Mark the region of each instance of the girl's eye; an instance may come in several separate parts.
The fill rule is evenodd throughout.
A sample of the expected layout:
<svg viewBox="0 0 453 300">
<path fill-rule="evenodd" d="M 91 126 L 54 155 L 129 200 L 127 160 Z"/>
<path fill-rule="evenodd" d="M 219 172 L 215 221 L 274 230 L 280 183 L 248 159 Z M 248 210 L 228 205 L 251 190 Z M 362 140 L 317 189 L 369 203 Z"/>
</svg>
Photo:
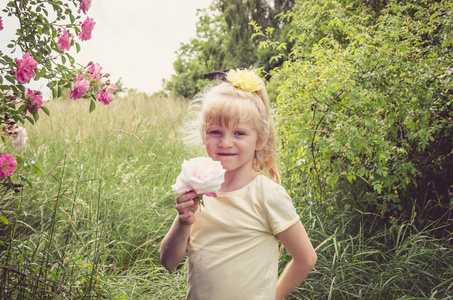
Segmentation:
<svg viewBox="0 0 453 300">
<path fill-rule="evenodd" d="M 246 135 L 246 133 L 241 131 L 235 132 L 235 135 L 238 136 L 242 136 Z"/>
<path fill-rule="evenodd" d="M 219 135 L 220 133 L 220 131 L 216 130 L 212 130 L 208 132 L 208 134 L 215 135 Z"/>
</svg>

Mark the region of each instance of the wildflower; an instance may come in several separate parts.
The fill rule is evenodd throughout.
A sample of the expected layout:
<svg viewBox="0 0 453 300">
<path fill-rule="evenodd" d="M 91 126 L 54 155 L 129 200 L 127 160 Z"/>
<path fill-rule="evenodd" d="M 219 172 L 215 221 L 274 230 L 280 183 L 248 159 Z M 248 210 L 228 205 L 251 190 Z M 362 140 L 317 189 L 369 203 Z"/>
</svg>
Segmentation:
<svg viewBox="0 0 453 300">
<path fill-rule="evenodd" d="M 77 76 L 77 81 L 76 81 L 74 89 L 70 91 L 69 96 L 69 98 L 76 100 L 80 98 L 82 98 L 83 94 L 88 91 L 89 87 L 89 80 L 85 78 L 86 77 L 82 74 Z"/>
<path fill-rule="evenodd" d="M 71 41 L 72 39 L 72 35 L 69 35 L 67 31 L 65 30 L 63 30 L 63 32 L 60 36 L 59 40 L 58 41 L 59 48 L 62 52 L 64 50 L 68 51 L 70 48 Z"/>
<path fill-rule="evenodd" d="M 1 155 L 0 153 L 0 178 L 4 178 L 9 176 L 14 173 L 14 171 L 17 166 L 17 162 L 11 154 L 2 153 Z"/>
<path fill-rule="evenodd" d="M 22 58 L 17 60 L 18 69 L 14 72 L 13 73 L 16 77 L 19 82 L 23 83 L 27 83 L 30 79 L 34 77 L 34 71 L 37 67 L 37 63 L 31 55 L 30 53 L 25 53 Z"/>
<path fill-rule="evenodd" d="M 110 91 L 110 89 L 116 89 L 118 88 L 114 85 L 110 85 L 112 86 L 109 86 L 104 90 L 101 89 L 98 94 L 98 101 L 103 103 L 104 105 L 108 105 L 109 103 L 113 101 L 115 96 Z"/>
<path fill-rule="evenodd" d="M 0 30 L 3 30 L 4 29 L 3 24 L 2 18 L 0 15 Z"/>
<path fill-rule="evenodd" d="M 86 71 L 87 71 L 87 73 L 91 74 L 92 79 L 96 79 L 99 83 L 100 80 L 102 67 L 97 63 L 95 63 L 91 62 Z"/>
<path fill-rule="evenodd" d="M 27 105 L 27 111 L 30 111 L 28 112 L 33 113 L 33 108 L 37 108 L 35 109 L 37 110 L 41 107 L 43 102 L 43 98 L 41 92 L 33 90 L 28 89 L 27 94 L 26 92 L 25 98 L 29 98 L 30 96 L 30 101 L 34 104 L 31 104 Z"/>
<path fill-rule="evenodd" d="M 82 0 L 81 3 L 81 4 L 79 8 L 78 12 L 79 14 L 82 10 L 85 15 L 89 9 L 91 5 L 91 0 Z"/>
<path fill-rule="evenodd" d="M 85 21 L 83 23 L 81 27 L 81 31 L 82 30 L 78 35 L 82 41 L 85 41 L 91 39 L 91 33 L 93 29 L 95 24 L 96 24 L 92 18 L 87 17 Z"/>
</svg>

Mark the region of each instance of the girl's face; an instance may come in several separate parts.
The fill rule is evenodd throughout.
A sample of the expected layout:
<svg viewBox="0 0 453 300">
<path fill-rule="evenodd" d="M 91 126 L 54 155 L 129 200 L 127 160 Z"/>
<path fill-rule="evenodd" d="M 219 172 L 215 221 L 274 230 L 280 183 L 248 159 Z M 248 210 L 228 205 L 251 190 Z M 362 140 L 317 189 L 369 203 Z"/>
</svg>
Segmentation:
<svg viewBox="0 0 453 300">
<path fill-rule="evenodd" d="M 255 150 L 259 150 L 257 133 L 250 123 L 242 123 L 236 124 L 231 121 L 226 125 L 214 124 L 207 127 L 204 133 L 204 143 L 209 157 L 216 161 L 220 161 L 223 167 L 228 173 L 236 175 L 249 175 L 255 172 L 253 169 L 253 162 L 255 155 Z"/>
</svg>

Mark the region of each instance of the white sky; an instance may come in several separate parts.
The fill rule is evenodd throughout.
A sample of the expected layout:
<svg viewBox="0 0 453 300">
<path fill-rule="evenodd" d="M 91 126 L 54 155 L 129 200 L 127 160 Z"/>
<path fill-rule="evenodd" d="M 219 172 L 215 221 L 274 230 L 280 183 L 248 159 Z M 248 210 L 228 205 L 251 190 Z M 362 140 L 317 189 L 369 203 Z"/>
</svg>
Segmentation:
<svg viewBox="0 0 453 300">
<path fill-rule="evenodd" d="M 103 67 L 102 72 L 111 74 L 112 83 L 120 78 L 125 87 L 132 88 L 149 94 L 159 91 L 162 87 L 162 79 L 169 79 L 173 73 L 173 63 L 176 59 L 176 52 L 182 44 L 189 42 L 191 38 L 195 37 L 196 29 L 196 24 L 198 20 L 197 9 L 206 8 L 211 4 L 212 0 L 93 0 L 87 15 L 82 14 L 81 22 L 88 16 L 94 19 L 96 24 L 93 30 L 91 41 L 78 41 L 81 46 L 81 52 L 75 55 L 75 47 L 71 48 L 70 54 L 74 56 L 77 62 L 83 65 L 91 61 L 98 63 Z M 0 11 L 5 29 L 0 32 L 0 47 L 5 54 L 9 54 L 4 45 L 15 36 L 4 37 L 8 32 L 14 34 L 7 26 L 14 25 L 4 13 Z"/>
</svg>

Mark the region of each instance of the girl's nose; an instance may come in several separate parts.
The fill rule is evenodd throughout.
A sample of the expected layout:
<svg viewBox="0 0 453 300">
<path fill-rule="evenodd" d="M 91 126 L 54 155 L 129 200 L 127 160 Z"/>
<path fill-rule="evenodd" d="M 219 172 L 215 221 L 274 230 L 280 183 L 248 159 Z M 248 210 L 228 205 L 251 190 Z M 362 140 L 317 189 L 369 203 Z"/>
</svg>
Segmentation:
<svg viewBox="0 0 453 300">
<path fill-rule="evenodd" d="M 225 136 L 221 138 L 220 141 L 219 146 L 225 148 L 232 147 L 233 143 L 231 138 L 227 136 Z"/>
</svg>

